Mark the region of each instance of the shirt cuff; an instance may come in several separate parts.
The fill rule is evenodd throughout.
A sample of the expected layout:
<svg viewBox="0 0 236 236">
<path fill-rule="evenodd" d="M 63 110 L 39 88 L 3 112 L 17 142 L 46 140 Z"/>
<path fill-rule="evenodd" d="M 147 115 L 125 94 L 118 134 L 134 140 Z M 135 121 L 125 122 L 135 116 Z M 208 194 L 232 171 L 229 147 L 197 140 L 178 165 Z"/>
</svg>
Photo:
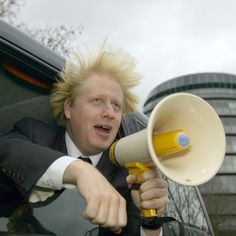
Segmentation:
<svg viewBox="0 0 236 236">
<path fill-rule="evenodd" d="M 53 162 L 46 171 L 37 182 L 36 185 L 36 186 L 44 188 L 54 189 L 55 190 L 59 190 L 63 188 L 63 187 L 74 188 L 76 187 L 72 185 L 63 185 L 63 176 L 66 169 L 72 162 L 77 160 L 78 159 L 68 156 L 62 156 Z"/>
<path fill-rule="evenodd" d="M 140 235 L 143 236 L 147 236 L 142 226 L 140 230 Z M 163 236 L 163 233 L 162 228 L 161 226 L 159 236 Z"/>
</svg>

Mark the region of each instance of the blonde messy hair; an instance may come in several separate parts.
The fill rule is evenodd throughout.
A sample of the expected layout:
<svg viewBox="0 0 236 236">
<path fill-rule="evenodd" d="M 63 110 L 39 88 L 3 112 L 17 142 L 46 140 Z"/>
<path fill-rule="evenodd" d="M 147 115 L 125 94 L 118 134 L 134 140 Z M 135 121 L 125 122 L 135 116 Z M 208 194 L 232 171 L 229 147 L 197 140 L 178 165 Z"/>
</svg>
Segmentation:
<svg viewBox="0 0 236 236">
<path fill-rule="evenodd" d="M 136 65 L 133 58 L 130 57 L 125 51 L 121 50 L 116 51 L 110 50 L 103 44 L 99 51 L 94 54 L 89 54 L 85 55 L 80 52 L 73 54 L 75 55 L 73 63 L 68 61 L 67 62 L 64 70 L 60 73 L 58 82 L 54 84 L 50 100 L 53 116 L 57 119 L 58 123 L 65 126 L 67 120 L 64 114 L 64 103 L 67 98 L 72 106 L 80 90 L 81 86 L 89 75 L 94 74 L 105 74 L 112 77 L 114 79 L 120 84 L 124 95 L 124 102 L 123 113 L 130 113 L 135 112 L 137 103 L 137 98 L 131 90 L 134 86 L 138 85 L 141 75 L 134 71 Z"/>
</svg>

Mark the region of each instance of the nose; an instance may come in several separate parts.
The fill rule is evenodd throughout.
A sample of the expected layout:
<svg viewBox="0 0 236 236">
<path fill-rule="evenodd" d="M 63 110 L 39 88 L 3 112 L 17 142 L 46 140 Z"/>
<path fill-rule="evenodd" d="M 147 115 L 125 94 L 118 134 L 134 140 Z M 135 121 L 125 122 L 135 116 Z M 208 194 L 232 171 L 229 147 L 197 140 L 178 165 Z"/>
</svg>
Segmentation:
<svg viewBox="0 0 236 236">
<path fill-rule="evenodd" d="M 108 104 L 105 104 L 103 111 L 103 116 L 108 118 L 113 119 L 115 117 L 115 113 L 113 105 L 110 103 L 106 103 Z"/>
</svg>

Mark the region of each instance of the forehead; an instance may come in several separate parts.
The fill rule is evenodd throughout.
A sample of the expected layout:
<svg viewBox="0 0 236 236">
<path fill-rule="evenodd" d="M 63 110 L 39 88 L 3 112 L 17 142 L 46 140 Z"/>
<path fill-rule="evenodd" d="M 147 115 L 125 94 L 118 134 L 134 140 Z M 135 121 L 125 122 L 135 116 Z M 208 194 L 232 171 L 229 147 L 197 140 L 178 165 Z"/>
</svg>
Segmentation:
<svg viewBox="0 0 236 236">
<path fill-rule="evenodd" d="M 84 81 L 82 86 L 81 87 L 81 94 L 94 94 L 112 95 L 117 99 L 122 99 L 123 101 L 123 92 L 121 86 L 118 81 L 108 75 L 101 74 L 95 74 L 88 76 Z"/>
</svg>

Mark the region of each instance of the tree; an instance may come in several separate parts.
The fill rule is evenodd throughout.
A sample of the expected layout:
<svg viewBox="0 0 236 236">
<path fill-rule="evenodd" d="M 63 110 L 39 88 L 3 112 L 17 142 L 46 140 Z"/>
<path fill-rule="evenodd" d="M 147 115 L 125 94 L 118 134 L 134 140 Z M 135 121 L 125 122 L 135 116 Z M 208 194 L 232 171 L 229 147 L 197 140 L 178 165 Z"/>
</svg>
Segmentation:
<svg viewBox="0 0 236 236">
<path fill-rule="evenodd" d="M 31 37 L 41 42 L 48 47 L 63 56 L 66 57 L 68 56 L 71 49 L 72 42 L 78 37 L 78 34 L 81 34 L 83 29 L 82 27 L 72 28 L 68 28 L 62 25 L 56 26 L 57 27 L 52 27 L 48 26 L 44 28 L 36 28 L 32 29 L 26 26 L 27 25 L 22 23 L 18 25 L 17 24 L 17 28 Z"/>
<path fill-rule="evenodd" d="M 65 57 L 67 57 L 71 48 L 72 42 L 83 32 L 83 27 L 68 28 L 62 25 L 56 26 L 57 27 L 52 27 L 48 25 L 45 27 L 35 27 L 34 29 L 30 28 L 24 23 L 16 23 L 17 15 L 21 9 L 25 4 L 25 0 L 0 0 L 0 18 L 10 24 L 14 26 L 31 37 L 39 41 L 56 52 Z"/>
<path fill-rule="evenodd" d="M 24 6 L 25 2 L 24 0 L 0 0 L 0 18 L 1 18 L 5 21 L 11 24 L 12 23 L 13 23 L 16 16 L 22 6 Z"/>
</svg>

